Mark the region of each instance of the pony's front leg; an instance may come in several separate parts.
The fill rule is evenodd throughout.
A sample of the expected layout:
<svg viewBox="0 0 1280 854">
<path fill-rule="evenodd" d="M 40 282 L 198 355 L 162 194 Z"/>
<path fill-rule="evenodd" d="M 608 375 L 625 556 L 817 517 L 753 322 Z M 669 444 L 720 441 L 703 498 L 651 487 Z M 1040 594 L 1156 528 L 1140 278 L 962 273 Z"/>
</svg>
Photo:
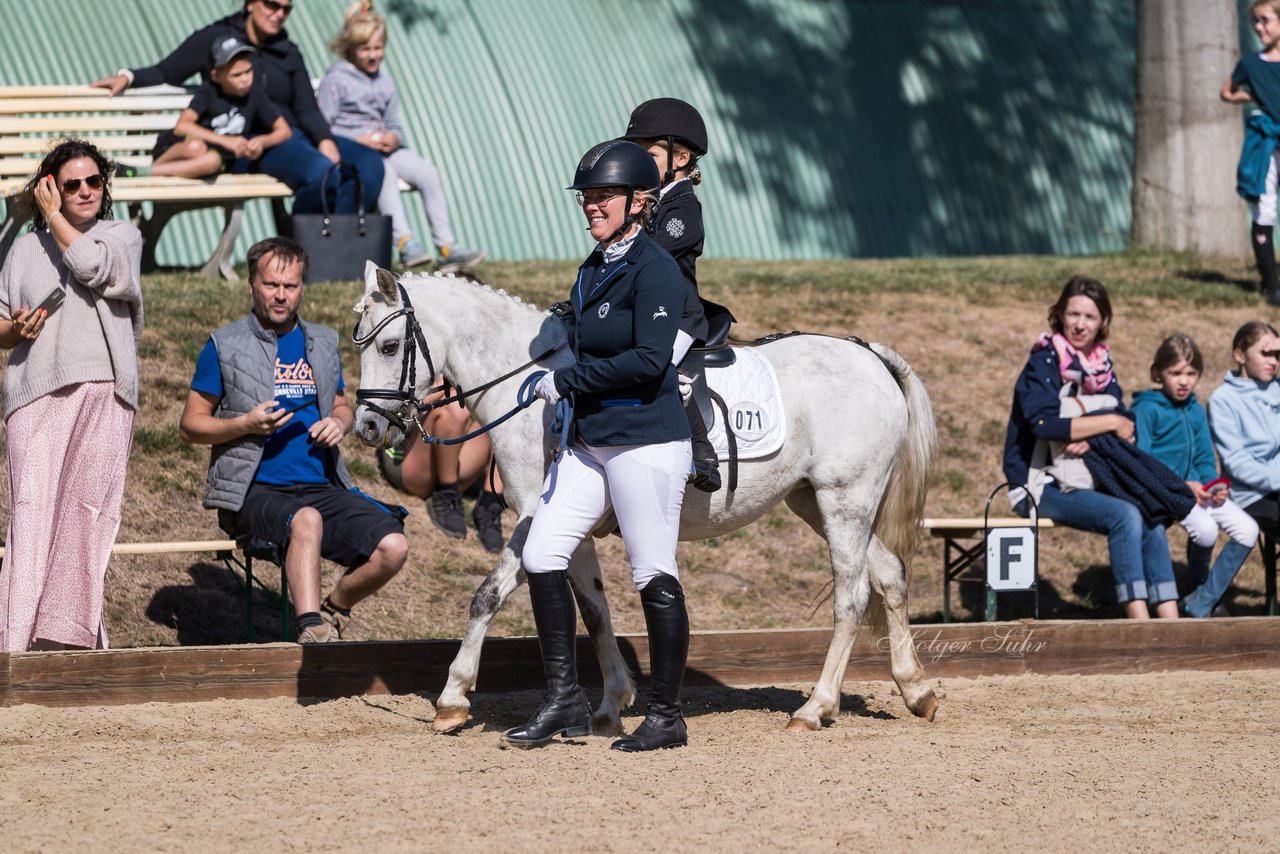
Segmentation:
<svg viewBox="0 0 1280 854">
<path fill-rule="evenodd" d="M 475 688 L 481 651 L 488 627 L 504 601 L 518 587 L 521 564 L 520 553 L 530 521 L 526 518 L 519 521 L 498 562 L 478 588 L 472 599 L 468 624 L 457 655 L 450 666 L 448 680 L 436 703 L 436 714 L 431 728 L 438 732 L 447 732 L 466 724 L 471 704 L 466 694 Z"/>
<path fill-rule="evenodd" d="M 587 537 L 574 552 L 569 562 L 568 573 L 583 622 L 593 642 L 603 679 L 603 699 L 592 719 L 592 734 L 600 736 L 616 736 L 622 734 L 621 711 L 630 705 L 634 698 L 634 682 L 619 649 L 612 624 L 593 538 Z"/>
<path fill-rule="evenodd" d="M 882 601 L 885 609 L 892 675 L 908 708 L 914 715 L 933 721 L 938 705 L 937 697 L 929 684 L 925 682 L 923 668 L 918 659 L 910 629 L 907 606 L 908 584 L 903 563 L 877 537 L 873 537 L 869 553 L 869 574 L 872 588 Z"/>
</svg>

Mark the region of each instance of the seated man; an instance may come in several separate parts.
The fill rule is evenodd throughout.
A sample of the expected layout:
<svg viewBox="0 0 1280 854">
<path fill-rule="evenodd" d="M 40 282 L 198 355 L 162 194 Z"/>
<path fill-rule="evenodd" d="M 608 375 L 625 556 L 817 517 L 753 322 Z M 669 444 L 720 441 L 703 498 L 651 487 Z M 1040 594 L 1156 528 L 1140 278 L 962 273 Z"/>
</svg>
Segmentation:
<svg viewBox="0 0 1280 854">
<path fill-rule="evenodd" d="M 247 253 L 253 313 L 213 332 L 200 355 L 180 423 L 180 435 L 186 443 L 212 445 L 203 506 L 219 510 L 219 525 L 230 535 L 267 543 L 283 563 L 294 602 L 300 643 L 333 641 L 341 638 L 353 606 L 383 586 L 403 566 L 408 548 L 402 527 L 403 509 L 386 507 L 353 489 L 337 447 L 354 422 L 354 413 L 346 401 L 336 331 L 298 318 L 308 261 L 304 250 L 292 240 L 276 237 L 258 242 Z M 320 557 L 349 568 L 322 603 L 320 599 Z"/>
</svg>

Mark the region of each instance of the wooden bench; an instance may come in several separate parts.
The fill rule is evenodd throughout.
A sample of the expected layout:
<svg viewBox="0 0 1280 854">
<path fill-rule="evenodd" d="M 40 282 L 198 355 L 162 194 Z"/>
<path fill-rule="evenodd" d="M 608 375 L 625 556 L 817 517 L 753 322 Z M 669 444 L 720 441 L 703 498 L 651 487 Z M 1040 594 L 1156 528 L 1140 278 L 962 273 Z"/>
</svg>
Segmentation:
<svg viewBox="0 0 1280 854">
<path fill-rule="evenodd" d="M 253 574 L 253 557 L 243 544 L 235 540 L 208 540 L 142 543 L 116 543 L 112 548 L 112 555 L 145 555 L 191 553 L 212 553 L 230 569 L 238 569 L 242 572 L 246 603 L 246 641 L 252 644 L 255 640 L 253 597 L 254 584 L 266 592 L 272 592 Z M 287 578 L 283 565 L 280 569 L 281 629 L 281 641 L 293 640 L 293 622 L 290 614 Z M 5 547 L 0 544 L 0 563 L 5 556 Z"/>
<path fill-rule="evenodd" d="M 69 86 L 0 86 L 0 203 L 5 219 L 0 228 L 0 264 L 26 222 L 17 216 L 13 202 L 37 169 L 52 140 L 68 135 L 87 139 L 115 161 L 136 167 L 149 164 L 158 133 L 174 128 L 180 111 L 188 105 L 192 93 L 181 87 L 164 86 L 130 89 L 112 99 L 104 88 Z M 149 176 L 117 176 L 110 181 L 113 202 L 132 206 L 132 219 L 144 236 L 143 271 L 155 269 L 155 250 L 164 227 L 177 213 L 216 206 L 224 210 L 224 227 L 219 241 L 199 273 L 238 281 L 231 260 L 237 238 L 242 228 L 245 201 L 271 199 L 277 233 L 287 233 L 285 200 L 294 193 L 287 185 L 267 175 L 223 175 L 202 179 Z M 149 217 L 142 210 L 143 201 L 153 204 Z M 401 180 L 401 191 L 412 189 Z"/>
<path fill-rule="evenodd" d="M 920 526 L 943 541 L 943 565 L 944 571 L 943 616 L 944 622 L 950 622 L 950 592 L 952 583 L 985 583 L 985 560 L 984 521 L 981 517 L 950 519 L 924 519 Z M 1277 565 L 1280 554 L 1280 533 L 1263 531 L 1258 543 L 1259 553 L 1263 563 L 1265 608 L 1268 616 L 1277 616 L 1280 612 L 1280 604 L 1277 600 Z M 1003 517 L 986 520 L 985 526 L 992 528 L 1008 528 L 1029 526 L 1029 520 L 1018 517 Z M 994 617 L 994 596 L 988 591 L 986 607 L 988 622 Z M 1040 530 L 1054 527 L 1053 520 L 1042 518 L 1037 521 Z"/>
<path fill-rule="evenodd" d="M 943 620 L 950 623 L 951 583 L 985 583 L 985 528 L 1010 528 L 1031 526 L 1030 520 L 1019 517 L 995 517 L 985 520 L 981 517 L 967 518 L 926 518 L 921 523 L 921 527 L 943 541 L 944 588 L 943 593 Z M 988 591 L 986 609 L 989 621 L 993 617 L 995 608 L 994 595 Z M 1041 517 L 1037 522 L 1039 531 L 1054 527 L 1053 520 Z"/>
<path fill-rule="evenodd" d="M 6 219 L 0 229 L 0 262 L 26 222 L 14 210 L 13 201 L 34 173 L 52 140 L 69 134 L 87 139 L 108 156 L 126 165 L 139 166 L 150 163 L 150 153 L 160 132 L 172 129 L 191 96 L 184 88 L 164 86 L 130 90 L 112 99 L 105 90 L 86 86 L 0 86 L 0 196 Z M 200 271 L 201 275 L 221 275 L 230 280 L 237 280 L 230 258 L 242 226 L 244 203 L 254 199 L 273 199 L 282 203 L 275 207 L 277 231 L 282 228 L 283 199 L 294 194 L 288 186 L 268 175 L 221 175 L 206 180 L 151 176 L 115 177 L 111 181 L 113 202 L 132 205 L 132 218 L 144 238 L 143 270 L 155 269 L 155 247 L 166 224 L 178 212 L 220 206 L 225 214 L 224 229 L 215 249 Z M 153 203 L 149 217 L 142 210 L 142 202 Z"/>
</svg>

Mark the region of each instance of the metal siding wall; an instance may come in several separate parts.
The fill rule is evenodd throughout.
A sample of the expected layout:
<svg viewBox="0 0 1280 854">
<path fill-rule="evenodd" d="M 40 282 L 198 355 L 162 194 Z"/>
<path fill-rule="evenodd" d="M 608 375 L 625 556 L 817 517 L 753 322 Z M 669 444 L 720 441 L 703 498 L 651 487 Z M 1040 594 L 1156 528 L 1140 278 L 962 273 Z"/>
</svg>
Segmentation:
<svg viewBox="0 0 1280 854">
<path fill-rule="evenodd" d="M 459 239 L 503 259 L 581 257 L 589 247 L 581 217 L 564 188 L 586 147 L 623 131 L 630 108 L 644 99 L 671 94 L 698 104 L 708 122 L 711 150 L 699 192 L 707 222 L 707 256 L 769 259 L 1025 252 L 1083 253 L 1117 249 L 1127 244 L 1133 135 L 1134 15 L 1130 0 L 955 0 L 931 3 L 870 0 L 380 0 L 390 26 L 387 67 L 399 85 L 411 146 L 438 164 Z M 59 13 L 103 37 L 65 51 L 60 27 L 46 26 L 48 4 L 0 0 L 0 83 L 85 82 L 124 65 L 154 63 L 196 28 L 241 8 L 232 0 L 62 0 Z M 287 26 L 317 79 L 332 61 L 326 45 L 339 26 L 346 0 L 299 0 Z M 168 227 L 157 251 L 161 263 L 193 265 L 211 250 L 221 226 L 219 212 L 183 214 Z M 271 229 L 268 203 L 250 203 L 238 253 Z M 425 220 L 417 195 L 405 200 L 416 233 L 426 240 Z"/>
</svg>

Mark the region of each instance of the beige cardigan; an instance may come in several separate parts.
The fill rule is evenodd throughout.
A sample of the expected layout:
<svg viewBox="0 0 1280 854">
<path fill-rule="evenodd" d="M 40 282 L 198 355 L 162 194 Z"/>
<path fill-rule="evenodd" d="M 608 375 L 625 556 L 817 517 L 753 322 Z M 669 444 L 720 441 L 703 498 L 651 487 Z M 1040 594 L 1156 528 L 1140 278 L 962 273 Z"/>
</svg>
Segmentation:
<svg viewBox="0 0 1280 854">
<path fill-rule="evenodd" d="M 143 311 L 140 272 L 142 241 L 139 231 L 128 222 L 109 220 L 96 222 L 62 254 L 52 236 L 42 231 L 25 234 L 14 243 L 0 275 L 0 316 L 10 318 L 20 308 L 34 308 L 56 286 L 64 287 L 66 299 L 50 316 L 36 341 L 23 341 L 11 350 L 3 378 L 4 419 L 28 403 L 67 386 L 96 381 L 114 381 L 118 398 L 131 409 L 137 409 L 138 390 L 137 347 L 142 331 Z"/>
</svg>

